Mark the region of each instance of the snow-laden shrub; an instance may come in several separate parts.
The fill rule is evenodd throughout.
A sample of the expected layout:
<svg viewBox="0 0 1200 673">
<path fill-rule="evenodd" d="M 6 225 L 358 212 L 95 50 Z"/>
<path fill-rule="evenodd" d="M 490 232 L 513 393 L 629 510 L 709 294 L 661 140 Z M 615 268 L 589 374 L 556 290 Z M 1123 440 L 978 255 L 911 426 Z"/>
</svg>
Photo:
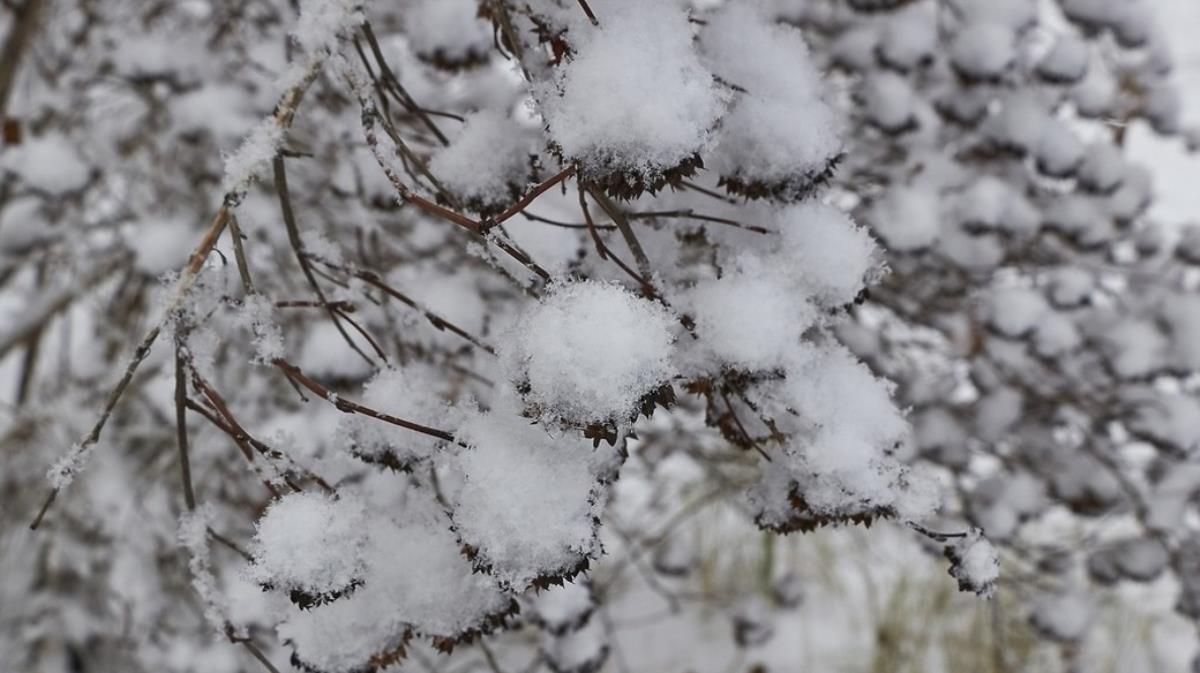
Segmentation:
<svg viewBox="0 0 1200 673">
<path fill-rule="evenodd" d="M 732 648 L 768 655 L 804 601 L 806 569 L 790 565 L 777 536 L 839 525 L 893 522 L 923 541 L 949 588 L 1005 597 L 1036 568 L 1053 585 L 1023 606 L 1033 624 L 1067 648 L 1086 639 L 1093 585 L 1176 579 L 1183 614 L 1199 615 L 1194 531 L 1200 438 L 1195 391 L 1198 236 L 1147 225 L 1153 181 L 1121 151 L 1128 123 L 1172 134 L 1180 127 L 1179 100 L 1165 78 L 1171 64 L 1143 2 L 996 0 L 917 1 L 459 0 L 138 3 L 28 0 L 4 5 L 0 97 L 0 352 L 3 521 L 34 522 L 0 581 L 0 670 L 197 670 L 296 669 L 319 673 L 363 673 L 385 669 L 598 671 L 627 665 L 629 615 L 685 619 L 681 637 L 725 663 Z M 1047 510 L 1076 521 L 1124 525 L 1065 550 L 1064 537 L 1025 543 Z M 641 647 L 677 648 L 679 641 L 646 637 Z"/>
</svg>

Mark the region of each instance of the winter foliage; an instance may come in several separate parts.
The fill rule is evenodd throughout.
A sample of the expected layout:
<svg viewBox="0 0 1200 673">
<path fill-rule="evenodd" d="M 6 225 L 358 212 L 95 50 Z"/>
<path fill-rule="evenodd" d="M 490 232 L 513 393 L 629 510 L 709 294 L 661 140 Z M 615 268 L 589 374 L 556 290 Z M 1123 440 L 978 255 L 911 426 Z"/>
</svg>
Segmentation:
<svg viewBox="0 0 1200 673">
<path fill-rule="evenodd" d="M 619 611 L 661 601 L 686 647 L 720 619 L 738 671 L 796 670 L 779 644 L 804 604 L 809 582 L 784 562 L 788 535 L 885 521 L 942 564 L 941 583 L 1018 611 L 1071 665 L 1105 591 L 1169 578 L 1182 616 L 1200 618 L 1197 521 L 1200 335 L 1200 233 L 1168 230 L 1144 215 L 1153 195 L 1150 173 L 1124 155 L 1125 128 L 1143 123 L 1166 137 L 1185 136 L 1167 52 L 1147 2 L 1088 0 L 504 0 L 91 2 L 22 0 L 1 9 L 0 122 L 0 382 L 11 388 L 0 416 L 1 547 L 17 548 L 0 579 L 0 669 L 364 673 L 386 669 L 578 673 L 641 670 Z M 751 544 L 713 546 L 710 529 Z M 1086 531 L 1081 544 L 1066 543 L 1061 528 Z M 752 573 L 729 560 L 753 553 Z"/>
</svg>

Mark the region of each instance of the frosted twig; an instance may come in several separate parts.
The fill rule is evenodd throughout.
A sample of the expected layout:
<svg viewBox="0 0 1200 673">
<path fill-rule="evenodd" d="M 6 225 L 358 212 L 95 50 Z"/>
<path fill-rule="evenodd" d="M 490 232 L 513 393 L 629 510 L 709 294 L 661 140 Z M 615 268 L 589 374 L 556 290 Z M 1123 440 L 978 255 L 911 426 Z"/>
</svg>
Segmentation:
<svg viewBox="0 0 1200 673">
<path fill-rule="evenodd" d="M 284 159 L 277 155 L 273 161 L 274 183 L 279 200 L 283 219 L 290 244 L 305 277 L 338 332 L 351 349 L 373 367 L 374 362 L 351 338 L 342 326 L 338 315 L 330 306 L 327 298 L 313 274 L 306 257 L 304 245 L 299 232 L 291 202 Z"/>
<path fill-rule="evenodd" d="M 48 473 L 52 487 L 30 528 L 37 529 L 62 488 L 67 487 L 85 463 L 117 403 L 120 399 L 140 364 L 146 358 L 159 335 L 165 320 L 182 306 L 194 286 L 207 259 L 233 215 L 234 210 L 253 181 L 253 164 L 246 167 L 246 173 L 226 180 L 232 186 L 224 195 L 221 205 L 204 234 L 192 253 L 172 292 L 172 298 L 154 325 L 141 339 L 121 378 L 109 394 L 100 416 L 89 432 L 68 453 L 58 460 Z M 315 80 L 324 62 L 325 58 L 314 58 L 304 72 L 281 96 L 274 113 L 265 121 L 284 131 L 290 127 L 299 104 L 305 93 Z"/>
</svg>

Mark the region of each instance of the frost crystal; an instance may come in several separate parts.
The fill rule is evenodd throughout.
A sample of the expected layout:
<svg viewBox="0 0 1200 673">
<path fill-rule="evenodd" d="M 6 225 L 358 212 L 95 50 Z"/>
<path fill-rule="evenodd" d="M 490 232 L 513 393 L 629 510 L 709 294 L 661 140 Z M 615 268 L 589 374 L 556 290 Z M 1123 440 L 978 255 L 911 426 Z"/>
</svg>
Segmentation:
<svg viewBox="0 0 1200 673">
<path fill-rule="evenodd" d="M 265 296 L 256 293 L 244 296 L 239 316 L 240 320 L 254 335 L 253 342 L 256 363 L 269 365 L 284 356 L 284 345 L 282 331 L 275 319 L 276 310 L 272 302 Z"/>
<path fill-rule="evenodd" d="M 361 8 L 365 0 L 300 0 L 300 17 L 293 34 L 296 40 L 306 52 L 312 55 L 333 50 L 339 38 L 362 21 Z"/>
<path fill-rule="evenodd" d="M 285 131 L 272 117 L 261 121 L 244 139 L 237 149 L 225 157 L 225 173 L 222 187 L 228 193 L 235 193 L 245 190 L 251 183 L 265 172 L 277 153 L 284 139 Z"/>
<path fill-rule="evenodd" d="M 209 530 L 214 514 L 211 507 L 205 506 L 181 516 L 178 531 L 178 542 L 189 554 L 188 566 L 192 576 L 192 585 L 202 601 L 204 618 L 216 633 L 224 633 L 229 622 L 228 618 L 229 608 L 212 570 L 212 561 L 208 544 Z"/>
</svg>

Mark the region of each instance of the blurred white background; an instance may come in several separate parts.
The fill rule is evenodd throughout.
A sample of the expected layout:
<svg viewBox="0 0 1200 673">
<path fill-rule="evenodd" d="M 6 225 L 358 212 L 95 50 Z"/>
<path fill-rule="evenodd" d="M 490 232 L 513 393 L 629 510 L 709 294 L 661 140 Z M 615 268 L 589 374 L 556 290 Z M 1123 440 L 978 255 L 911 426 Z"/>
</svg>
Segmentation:
<svg viewBox="0 0 1200 673">
<path fill-rule="evenodd" d="M 1184 222 L 1200 222 L 1200 155 L 1189 155 L 1180 141 L 1162 142 L 1147 128 L 1139 126 L 1131 130 L 1131 150 L 1138 159 L 1155 170 L 1158 195 L 1152 214 L 1166 224 L 1176 224 Z M 1176 75 L 1183 97 L 1185 124 L 1200 127 L 1200 0 L 1154 0 L 1176 57 L 1177 68 Z"/>
</svg>

